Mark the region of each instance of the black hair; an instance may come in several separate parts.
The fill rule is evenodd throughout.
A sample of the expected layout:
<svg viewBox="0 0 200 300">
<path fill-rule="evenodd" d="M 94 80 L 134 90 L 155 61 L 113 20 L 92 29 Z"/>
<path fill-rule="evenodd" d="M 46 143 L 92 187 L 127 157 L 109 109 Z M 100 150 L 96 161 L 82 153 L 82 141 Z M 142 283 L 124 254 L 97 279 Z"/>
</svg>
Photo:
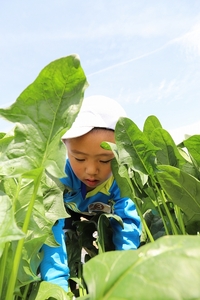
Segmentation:
<svg viewBox="0 0 200 300">
<path fill-rule="evenodd" d="M 102 127 L 95 127 L 90 131 L 104 130 L 110 131 L 114 132 L 114 130 L 110 128 Z"/>
</svg>

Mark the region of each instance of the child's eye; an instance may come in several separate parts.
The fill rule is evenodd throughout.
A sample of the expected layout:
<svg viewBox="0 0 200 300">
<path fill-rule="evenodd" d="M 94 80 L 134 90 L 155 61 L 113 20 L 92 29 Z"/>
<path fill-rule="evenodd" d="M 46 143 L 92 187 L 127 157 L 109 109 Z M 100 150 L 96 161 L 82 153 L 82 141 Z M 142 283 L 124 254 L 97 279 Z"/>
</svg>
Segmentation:
<svg viewBox="0 0 200 300">
<path fill-rule="evenodd" d="M 110 162 L 111 160 L 110 158 L 109 160 L 103 161 L 102 160 L 99 162 L 104 163 L 105 163 L 105 164 Z"/>
<path fill-rule="evenodd" d="M 75 158 L 76 161 L 82 162 L 86 159 L 83 159 Z"/>
</svg>

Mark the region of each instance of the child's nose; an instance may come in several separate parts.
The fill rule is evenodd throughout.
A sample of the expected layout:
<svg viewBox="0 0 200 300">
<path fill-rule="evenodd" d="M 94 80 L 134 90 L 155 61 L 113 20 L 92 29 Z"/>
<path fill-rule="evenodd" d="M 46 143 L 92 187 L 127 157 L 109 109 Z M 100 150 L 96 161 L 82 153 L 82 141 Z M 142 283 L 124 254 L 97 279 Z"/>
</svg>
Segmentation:
<svg viewBox="0 0 200 300">
<path fill-rule="evenodd" d="M 98 169 L 96 165 L 94 164 L 88 164 L 86 168 L 86 173 L 89 175 L 96 175 L 98 173 Z"/>
</svg>

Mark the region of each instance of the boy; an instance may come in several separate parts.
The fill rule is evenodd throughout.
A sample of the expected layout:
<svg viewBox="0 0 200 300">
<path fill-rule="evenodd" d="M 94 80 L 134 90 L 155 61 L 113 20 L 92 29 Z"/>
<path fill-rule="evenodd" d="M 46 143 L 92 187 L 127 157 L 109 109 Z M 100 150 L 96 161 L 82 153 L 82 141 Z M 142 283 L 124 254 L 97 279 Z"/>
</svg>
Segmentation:
<svg viewBox="0 0 200 300">
<path fill-rule="evenodd" d="M 55 248 L 43 245 L 44 258 L 41 264 L 41 275 L 42 279 L 59 285 L 68 291 L 68 281 L 70 272 L 67 262 L 67 254 L 63 231 L 64 225 L 66 229 L 71 228 L 72 217 L 78 214 L 88 216 L 97 211 L 111 213 L 110 201 L 114 202 L 114 214 L 120 216 L 124 224 L 124 228 L 117 222 L 113 219 L 111 222 L 113 233 L 113 242 L 116 250 L 138 249 L 140 241 L 141 226 L 139 217 L 137 214 L 135 206 L 131 199 L 120 197 L 120 191 L 113 177 L 111 170 L 111 161 L 114 157 L 113 152 L 100 147 L 101 142 L 105 141 L 115 143 L 114 132 L 115 126 L 119 118 L 126 116 L 125 112 L 121 106 L 112 99 L 102 96 L 93 96 L 84 99 L 78 115 L 72 126 L 63 137 L 63 141 L 67 148 L 68 158 L 66 164 L 65 170 L 67 177 L 61 179 L 62 183 L 69 188 L 64 195 L 64 201 L 67 208 L 72 211 L 71 218 L 64 220 L 60 220 L 53 226 L 53 231 L 56 241 L 61 245 Z"/>
</svg>

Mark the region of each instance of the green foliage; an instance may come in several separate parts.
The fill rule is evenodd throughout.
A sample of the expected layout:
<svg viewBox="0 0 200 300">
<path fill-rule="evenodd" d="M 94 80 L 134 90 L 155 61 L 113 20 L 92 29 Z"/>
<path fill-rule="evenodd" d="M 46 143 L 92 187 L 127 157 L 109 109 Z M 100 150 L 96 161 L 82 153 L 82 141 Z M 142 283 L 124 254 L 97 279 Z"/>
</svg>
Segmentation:
<svg viewBox="0 0 200 300">
<path fill-rule="evenodd" d="M 71 293 L 66 293 L 60 286 L 47 282 L 44 281 L 39 284 L 40 285 L 35 284 L 32 290 L 32 292 L 29 298 L 27 299 L 32 300 L 42 300 L 46 299 L 55 300 L 59 299 L 60 300 L 72 300 L 73 298 L 73 294 Z"/>
<path fill-rule="evenodd" d="M 74 222 L 75 228 L 74 230 L 66 230 L 66 242 L 68 257 L 68 263 L 70 270 L 70 282 L 73 292 L 76 293 L 76 290 L 73 289 L 73 281 L 77 283 L 79 287 L 79 293 L 86 294 L 86 288 L 85 283 L 82 277 L 82 264 L 85 263 L 97 255 L 106 251 L 111 251 L 115 249 L 112 240 L 112 229 L 110 223 L 110 218 L 114 219 L 118 222 L 123 226 L 121 219 L 117 215 L 102 213 L 97 213 L 88 219 L 84 218 L 84 220 Z"/>
<path fill-rule="evenodd" d="M 195 299 L 200 299 L 200 290 L 199 279 L 200 265 L 199 236 L 169 236 L 161 238 L 155 242 L 144 246 L 137 250 L 117 251 L 104 253 L 97 256 L 84 265 L 83 274 L 88 285 L 89 297 L 90 300 L 107 300 L 126 299 L 154 300 Z M 81 297 L 77 299 L 85 299 Z"/>
<path fill-rule="evenodd" d="M 199 136 L 194 136 L 182 142 L 182 147 L 176 145 L 169 133 L 163 129 L 160 123 L 155 116 L 149 116 L 145 123 L 143 133 L 136 125 L 133 121 L 127 118 L 122 118 L 117 122 L 115 135 L 116 141 L 116 145 L 104 142 L 102 146 L 112 150 L 115 154 L 115 158 L 112 163 L 113 173 L 121 190 L 122 196 L 129 196 L 135 203 L 139 214 L 142 220 L 144 230 L 147 236 L 146 242 L 155 240 L 150 229 L 150 224 L 147 225 L 146 218 L 148 218 L 149 210 L 154 216 L 159 216 L 163 223 L 164 229 L 163 234 L 171 234 L 175 235 L 180 234 L 197 234 L 200 230 L 200 211 L 199 190 L 200 186 L 199 177 L 199 168 L 200 156 L 198 153 L 198 148 L 200 141 Z"/>
<path fill-rule="evenodd" d="M 30 292 L 29 285 L 40 280 L 38 273 L 38 267 L 42 258 L 41 247 L 44 243 L 56 246 L 51 229 L 56 220 L 67 217 L 63 202 L 63 188 L 58 179 L 64 175 L 66 152 L 65 146 L 61 141 L 61 137 L 70 127 L 80 108 L 87 82 L 79 60 L 77 56 L 69 56 L 52 62 L 42 70 L 36 80 L 23 91 L 14 104 L 6 109 L 0 109 L 0 115 L 9 121 L 17 123 L 15 127 L 9 134 L 1 134 L 0 147 L 1 151 L 0 170 L 1 187 L 0 200 L 1 204 L 0 223 L 0 252 L 1 256 L 0 261 L 1 276 L 0 281 L 0 299 L 4 300 L 17 299 L 25 299 Z M 38 294 L 37 299 L 43 299 Z"/>
<path fill-rule="evenodd" d="M 125 118 L 119 119 L 115 132 L 116 144 L 103 142 L 102 147 L 112 150 L 115 156 L 112 162 L 112 171 L 121 190 L 121 195 L 130 197 L 134 202 L 143 224 L 143 230 L 140 249 L 125 251 L 114 251 L 111 237 L 112 233 L 109 220 L 113 218 L 123 226 L 120 218 L 112 214 L 101 214 L 84 221 L 76 222 L 77 232 L 67 231 L 67 243 L 71 277 L 80 287 L 77 297 L 87 300 L 110 299 L 200 299 L 199 277 L 200 267 L 199 261 L 200 246 L 199 242 L 200 220 L 200 156 L 199 152 L 200 136 L 196 134 L 177 145 L 155 116 L 148 116 L 142 132 L 132 120 Z M 0 109 L 0 116 L 16 124 L 12 131 L 6 134 L 0 132 L 0 271 L 0 300 L 45 299 L 55 299 L 60 300 L 73 299 L 73 292 L 66 293 L 62 288 L 47 282 L 41 282 L 38 269 L 43 254 L 39 251 L 44 243 L 57 247 L 51 228 L 58 219 L 68 217 L 63 202 L 63 187 L 59 180 L 64 174 L 66 150 L 61 140 L 62 135 L 68 130 L 76 117 L 81 105 L 87 81 L 77 56 L 72 55 L 52 62 L 42 70 L 34 82 L 24 90 L 13 105 L 6 109 Z M 87 251 L 85 262 L 82 267 L 81 256 L 82 247 Z M 92 234 L 97 230 L 97 238 Z"/>
<path fill-rule="evenodd" d="M 120 118 L 116 126 L 115 133 L 116 144 L 102 142 L 102 147 L 113 151 L 115 158 L 112 162 L 112 169 L 123 196 L 129 196 L 135 203 L 143 225 L 143 233 L 141 239 L 141 247 L 133 252 L 105 253 L 100 257 L 96 257 L 83 267 L 83 272 L 91 300 L 92 299 L 200 299 L 200 293 L 198 279 L 199 266 L 198 262 L 200 221 L 200 210 L 199 191 L 200 183 L 199 179 L 200 157 L 199 151 L 200 135 L 193 136 L 183 141 L 180 145 L 176 145 L 169 133 L 163 129 L 158 119 L 154 116 L 149 116 L 145 123 L 142 132 L 133 121 L 127 118 Z M 91 269 L 96 265 L 101 270 L 91 278 Z M 105 279 L 104 284 L 100 284 L 99 273 Z M 189 234 L 198 236 L 190 238 Z M 167 235 L 175 235 L 172 237 L 164 237 Z M 151 253 L 151 259 L 146 260 Z"/>
</svg>

